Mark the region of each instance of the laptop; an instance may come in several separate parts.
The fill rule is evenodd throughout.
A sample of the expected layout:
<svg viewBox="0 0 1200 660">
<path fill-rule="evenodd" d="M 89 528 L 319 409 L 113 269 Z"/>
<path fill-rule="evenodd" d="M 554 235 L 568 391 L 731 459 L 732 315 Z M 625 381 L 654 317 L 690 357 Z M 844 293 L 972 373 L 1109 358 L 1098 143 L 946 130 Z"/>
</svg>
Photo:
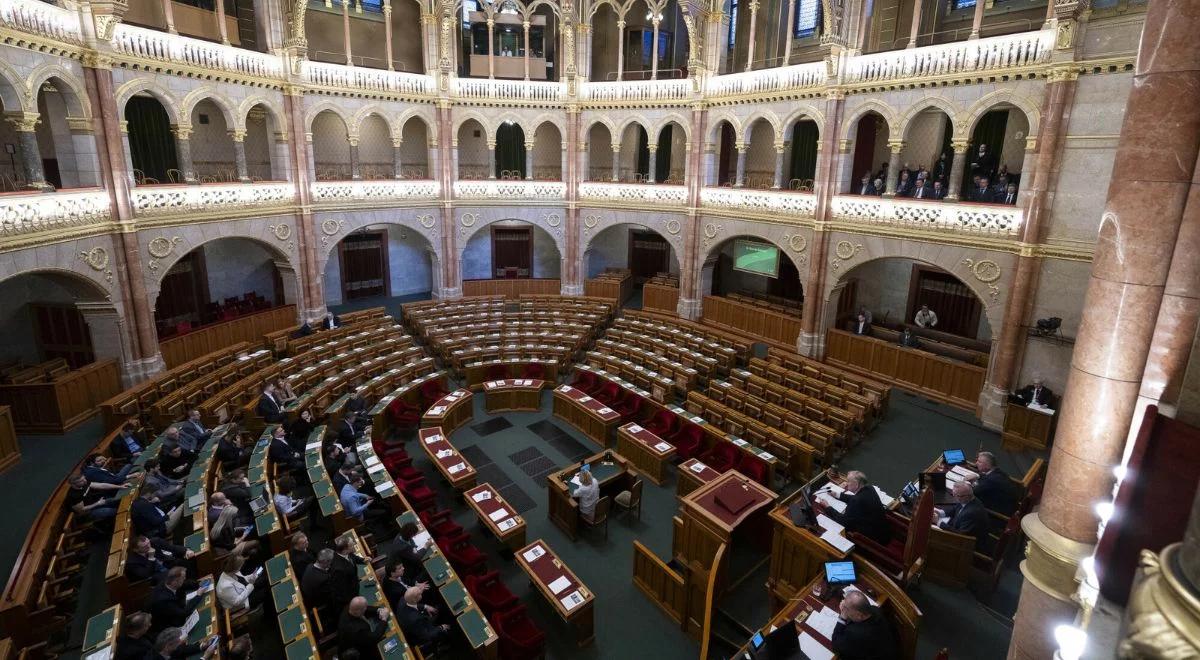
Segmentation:
<svg viewBox="0 0 1200 660">
<path fill-rule="evenodd" d="M 799 635 L 794 621 L 788 621 L 765 636 L 761 631 L 757 632 L 751 640 L 751 653 L 754 660 L 808 660 L 807 656 L 800 651 L 799 644 Z"/>
<path fill-rule="evenodd" d="M 265 495 L 260 495 L 252 499 L 249 503 L 253 515 L 256 516 L 268 508 L 269 508 Z"/>
<path fill-rule="evenodd" d="M 856 569 L 852 561 L 824 562 L 825 580 L 830 587 L 841 587 L 855 583 L 857 578 L 856 573 Z"/>
<path fill-rule="evenodd" d="M 964 463 L 966 462 L 965 455 L 962 449 L 952 449 L 943 451 L 943 461 L 948 466 L 952 466 Z"/>
</svg>

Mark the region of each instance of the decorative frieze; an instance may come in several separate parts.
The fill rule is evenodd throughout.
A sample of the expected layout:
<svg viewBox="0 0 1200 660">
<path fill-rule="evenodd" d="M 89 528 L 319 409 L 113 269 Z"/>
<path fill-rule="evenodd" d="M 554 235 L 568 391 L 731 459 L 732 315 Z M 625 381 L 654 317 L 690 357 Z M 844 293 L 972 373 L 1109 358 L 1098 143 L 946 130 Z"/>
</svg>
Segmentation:
<svg viewBox="0 0 1200 660">
<path fill-rule="evenodd" d="M 590 202 L 625 204 L 639 203 L 654 206 L 684 206 L 687 200 L 687 190 L 685 186 L 673 185 L 634 184 L 591 182 L 584 182 L 579 185 L 579 197 L 581 201 Z"/>
<path fill-rule="evenodd" d="M 60 192 L 48 194 L 37 193 L 26 195 L 0 195 L 0 237 L 11 237 L 105 223 L 111 219 L 110 201 L 108 194 L 102 191 L 82 191 L 78 192 Z"/>
<path fill-rule="evenodd" d="M 701 205 L 704 209 L 745 211 L 772 216 L 782 216 L 802 218 L 812 218 L 816 208 L 816 195 L 809 193 L 785 192 L 740 188 L 727 188 L 707 187 L 701 190 Z"/>
<path fill-rule="evenodd" d="M 455 181 L 454 186 L 455 198 L 463 200 L 491 200 L 509 203 L 514 200 L 531 201 L 549 201 L 560 202 L 565 199 L 566 183 L 554 181 L 498 180 L 473 180 L 471 181 Z"/>
<path fill-rule="evenodd" d="M 144 187 L 134 188 L 131 194 L 134 213 L 139 217 L 156 217 L 187 214 L 223 215 L 274 208 L 286 207 L 292 204 L 295 198 L 295 187 L 292 183 L 271 182 L 273 183 Z"/>
<path fill-rule="evenodd" d="M 1003 236 L 1015 236 L 1021 227 L 1023 214 L 1019 207 L 1009 206 L 914 201 L 901 198 L 885 198 L 869 196 L 844 195 L 833 198 L 831 207 L 834 220 L 877 225 L 889 225 L 920 229 L 978 233 Z"/>
</svg>

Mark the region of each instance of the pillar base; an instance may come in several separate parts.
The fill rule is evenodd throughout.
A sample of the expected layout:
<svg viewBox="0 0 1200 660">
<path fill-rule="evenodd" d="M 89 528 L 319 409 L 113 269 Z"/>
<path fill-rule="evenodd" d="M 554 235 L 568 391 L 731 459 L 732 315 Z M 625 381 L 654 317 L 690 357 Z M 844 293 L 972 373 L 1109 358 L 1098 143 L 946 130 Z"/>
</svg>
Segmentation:
<svg viewBox="0 0 1200 660">
<path fill-rule="evenodd" d="M 1074 598 L 1080 582 L 1079 567 L 1082 560 L 1093 553 L 1095 546 L 1066 538 L 1053 531 L 1041 521 L 1038 513 L 1034 512 L 1024 517 L 1021 522 L 1022 530 L 1028 540 L 1025 558 L 1019 566 L 1025 579 L 1014 623 L 1014 631 L 1007 656 L 1009 660 L 1039 660 L 1052 657 L 1058 646 L 1053 633 L 1057 625 L 1074 623 L 1079 604 Z"/>
<path fill-rule="evenodd" d="M 701 301 L 698 299 L 688 299 L 680 297 L 677 303 L 677 313 L 681 318 L 696 321 L 700 318 L 702 310 L 701 307 Z"/>
<path fill-rule="evenodd" d="M 1140 581 L 1135 586 L 1126 610 L 1127 634 L 1118 647 L 1118 658 L 1187 658 L 1200 656 L 1200 586 L 1191 583 L 1181 570 L 1178 555 L 1183 544 L 1177 543 L 1167 547 L 1159 555 L 1143 549 L 1140 559 Z"/>
<path fill-rule="evenodd" d="M 979 400 L 980 419 L 985 427 L 997 431 L 1002 430 L 1006 409 L 1008 393 L 986 383 L 980 393 Z"/>
<path fill-rule="evenodd" d="M 126 389 L 147 380 L 166 370 L 166 365 L 160 353 L 157 353 L 151 357 L 127 362 L 122 365 L 122 384 Z"/>
<path fill-rule="evenodd" d="M 447 300 L 460 298 L 463 296 L 461 287 L 454 288 L 444 287 L 441 291 L 441 299 Z"/>
<path fill-rule="evenodd" d="M 560 294 L 567 296 L 579 296 L 583 295 L 583 286 L 578 284 L 569 284 L 563 283 L 560 288 Z"/>
<path fill-rule="evenodd" d="M 825 334 L 801 332 L 796 341 L 796 349 L 799 354 L 810 358 L 819 359 L 823 358 L 825 347 Z"/>
</svg>

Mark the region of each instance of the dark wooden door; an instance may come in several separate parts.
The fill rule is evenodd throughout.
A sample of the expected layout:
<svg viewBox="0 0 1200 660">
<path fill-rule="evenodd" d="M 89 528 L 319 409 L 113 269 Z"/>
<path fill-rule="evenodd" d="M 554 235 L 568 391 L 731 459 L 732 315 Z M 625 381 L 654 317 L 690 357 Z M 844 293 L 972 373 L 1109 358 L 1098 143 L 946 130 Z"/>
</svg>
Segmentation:
<svg viewBox="0 0 1200 660">
<path fill-rule="evenodd" d="M 663 273 L 669 271 L 670 246 L 662 236 L 654 232 L 631 231 L 629 235 L 629 257 L 628 262 L 631 273 L 640 282 L 659 273 Z"/>
<path fill-rule="evenodd" d="M 530 278 L 532 274 L 533 245 L 531 227 L 498 227 L 492 226 L 492 251 L 493 277 L 499 279 Z"/>
<path fill-rule="evenodd" d="M 387 232 L 366 232 L 350 235 L 340 243 L 340 256 L 343 298 L 348 300 L 366 297 L 386 295 L 388 290 Z"/>
<path fill-rule="evenodd" d="M 71 305 L 32 304 L 36 340 L 43 360 L 62 358 L 66 360 L 72 369 L 76 369 L 94 361 L 93 347 L 87 325 L 81 313 Z M 30 356 L 31 363 L 37 361 Z"/>
</svg>

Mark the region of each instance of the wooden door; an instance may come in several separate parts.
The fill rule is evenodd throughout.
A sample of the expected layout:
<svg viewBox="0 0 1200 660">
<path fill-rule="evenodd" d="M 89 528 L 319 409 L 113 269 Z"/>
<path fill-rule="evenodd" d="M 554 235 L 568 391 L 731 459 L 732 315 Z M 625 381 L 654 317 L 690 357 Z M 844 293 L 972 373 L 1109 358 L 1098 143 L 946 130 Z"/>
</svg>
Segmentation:
<svg viewBox="0 0 1200 660">
<path fill-rule="evenodd" d="M 628 262 L 631 273 L 640 282 L 661 272 L 669 271 L 670 246 L 662 236 L 654 232 L 631 231 L 629 235 Z"/>
<path fill-rule="evenodd" d="M 86 323 L 82 315 L 72 304 L 38 304 L 31 304 L 35 326 L 35 336 L 43 361 L 61 357 L 66 360 L 72 369 L 77 369 L 94 361 L 93 349 L 90 334 Z M 39 361 L 29 356 L 29 362 Z"/>
<path fill-rule="evenodd" d="M 349 236 L 339 244 L 343 299 L 348 300 L 366 297 L 388 295 L 388 284 L 387 235 L 385 231 L 357 233 Z"/>
<path fill-rule="evenodd" d="M 533 244 L 532 239 L 532 231 L 530 227 L 500 227 L 492 226 L 492 255 L 493 277 L 499 279 L 530 278 L 532 274 Z"/>
</svg>

